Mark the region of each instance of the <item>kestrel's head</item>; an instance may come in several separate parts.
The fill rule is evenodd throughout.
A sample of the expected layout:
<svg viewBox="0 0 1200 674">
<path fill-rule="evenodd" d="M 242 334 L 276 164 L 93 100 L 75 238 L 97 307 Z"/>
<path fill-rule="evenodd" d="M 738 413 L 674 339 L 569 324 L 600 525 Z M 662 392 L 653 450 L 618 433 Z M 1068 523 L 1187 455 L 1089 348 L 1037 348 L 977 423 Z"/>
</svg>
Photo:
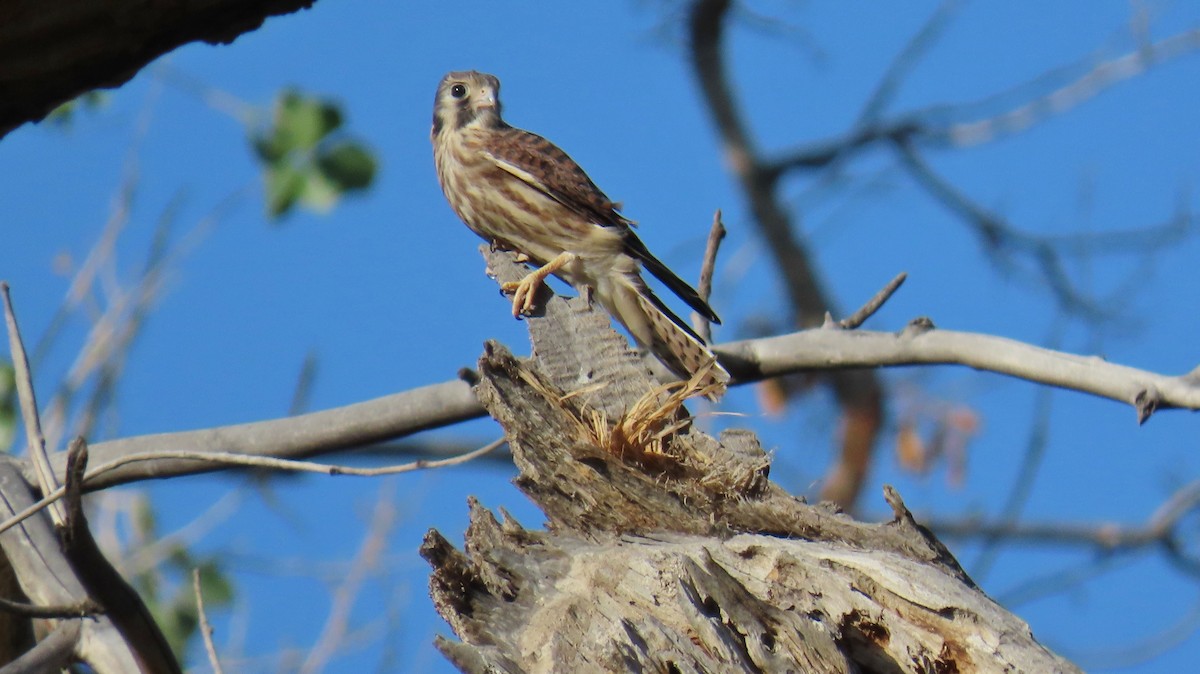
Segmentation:
<svg viewBox="0 0 1200 674">
<path fill-rule="evenodd" d="M 440 82 L 435 100 L 433 119 L 433 135 L 437 135 L 443 128 L 459 130 L 472 125 L 488 127 L 503 125 L 500 115 L 501 105 L 499 99 L 500 82 L 495 76 L 474 71 L 449 72 Z"/>
</svg>

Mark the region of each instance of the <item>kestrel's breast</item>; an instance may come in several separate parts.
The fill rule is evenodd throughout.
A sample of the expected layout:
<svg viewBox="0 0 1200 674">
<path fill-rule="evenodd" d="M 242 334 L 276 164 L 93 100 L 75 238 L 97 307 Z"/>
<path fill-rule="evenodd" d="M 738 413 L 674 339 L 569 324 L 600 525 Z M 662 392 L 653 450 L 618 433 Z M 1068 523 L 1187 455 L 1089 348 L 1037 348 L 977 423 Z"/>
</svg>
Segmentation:
<svg viewBox="0 0 1200 674">
<path fill-rule="evenodd" d="M 481 141 L 468 132 L 454 134 L 445 132 L 435 140 L 435 156 L 439 178 L 444 194 L 459 217 L 479 236 L 525 253 L 537 260 L 548 261 L 564 251 L 585 257 L 610 254 L 621 249 L 621 238 L 618 232 L 591 222 L 542 191 L 499 167 L 485 152 Z"/>
</svg>

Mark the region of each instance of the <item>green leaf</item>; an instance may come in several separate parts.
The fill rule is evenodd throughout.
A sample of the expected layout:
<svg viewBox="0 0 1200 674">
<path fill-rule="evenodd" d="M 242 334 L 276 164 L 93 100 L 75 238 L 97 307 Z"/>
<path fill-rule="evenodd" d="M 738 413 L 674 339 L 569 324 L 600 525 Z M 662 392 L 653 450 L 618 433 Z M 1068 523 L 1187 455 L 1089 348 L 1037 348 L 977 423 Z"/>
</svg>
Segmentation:
<svg viewBox="0 0 1200 674">
<path fill-rule="evenodd" d="M 257 135 L 252 140 L 252 144 L 256 154 L 260 160 L 269 165 L 273 165 L 277 164 L 286 157 L 287 151 L 276 133 L 266 135 Z"/>
<path fill-rule="evenodd" d="M 317 166 L 325 177 L 342 191 L 358 190 L 371 186 L 376 170 L 376 160 L 369 150 L 361 144 L 350 141 L 342 141 L 322 151 L 317 156 Z"/>
<path fill-rule="evenodd" d="M 305 193 L 308 176 L 312 171 L 302 171 L 290 165 L 282 164 L 268 168 L 265 175 L 268 216 L 272 219 L 277 220 L 288 213 L 294 206 L 298 199 Z"/>
<path fill-rule="evenodd" d="M 324 137 L 342 126 L 342 114 L 339 107 L 330 102 L 315 98 L 305 97 L 296 90 L 286 90 L 277 102 L 274 128 L 275 139 L 285 151 L 302 150 L 312 150 Z"/>
<path fill-rule="evenodd" d="M 154 616 L 172 651 L 178 655 L 185 653 L 188 641 L 196 634 L 199 621 L 198 610 L 194 600 L 190 593 L 190 582 L 188 595 L 180 593 L 172 604 Z"/>
<path fill-rule="evenodd" d="M 300 198 L 304 205 L 320 213 L 328 213 L 340 198 L 341 190 L 319 171 L 315 170 L 310 170 L 306 173 Z"/>
<path fill-rule="evenodd" d="M 166 562 L 183 572 L 188 572 L 194 565 L 190 552 L 187 547 L 181 544 L 171 544 L 165 557 Z"/>
<path fill-rule="evenodd" d="M 322 213 L 330 211 L 346 192 L 365 189 L 373 183 L 377 168 L 377 159 L 366 144 L 345 139 L 337 132 L 344 126 L 341 107 L 330 101 L 306 95 L 296 89 L 287 89 L 277 95 L 270 127 L 250 131 L 249 136 L 252 147 L 263 168 L 267 212 L 270 219 L 276 221 L 287 215 L 298 205 Z"/>
</svg>

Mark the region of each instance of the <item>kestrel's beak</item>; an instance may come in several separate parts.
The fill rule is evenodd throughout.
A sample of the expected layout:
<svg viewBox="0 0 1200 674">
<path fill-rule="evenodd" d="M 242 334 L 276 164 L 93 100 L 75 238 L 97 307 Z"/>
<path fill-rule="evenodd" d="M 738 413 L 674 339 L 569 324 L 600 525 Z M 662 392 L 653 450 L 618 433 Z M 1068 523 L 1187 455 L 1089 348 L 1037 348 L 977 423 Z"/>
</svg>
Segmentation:
<svg viewBox="0 0 1200 674">
<path fill-rule="evenodd" d="M 497 107 L 497 101 L 495 93 L 491 88 L 484 88 L 472 99 L 472 107 L 477 110 L 491 108 L 493 109 Z"/>
</svg>

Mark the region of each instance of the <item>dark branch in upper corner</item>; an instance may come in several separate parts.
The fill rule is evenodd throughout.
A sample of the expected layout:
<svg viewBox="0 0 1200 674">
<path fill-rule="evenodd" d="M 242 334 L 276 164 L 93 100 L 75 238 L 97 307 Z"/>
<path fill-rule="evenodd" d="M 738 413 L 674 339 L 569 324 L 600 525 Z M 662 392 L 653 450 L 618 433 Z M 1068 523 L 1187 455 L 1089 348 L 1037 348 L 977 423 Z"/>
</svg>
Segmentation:
<svg viewBox="0 0 1200 674">
<path fill-rule="evenodd" d="M 0 63 L 0 91 L 0 138 L 25 122 L 38 121 L 56 107 L 92 89 L 120 86 L 158 57 L 178 47 L 196 41 L 218 44 L 228 43 L 243 34 L 257 29 L 267 17 L 290 13 L 311 6 L 314 0 L 211 0 L 193 3 L 114 0 L 101 3 L 42 3 L 29 0 L 0 0 Z"/>
</svg>

